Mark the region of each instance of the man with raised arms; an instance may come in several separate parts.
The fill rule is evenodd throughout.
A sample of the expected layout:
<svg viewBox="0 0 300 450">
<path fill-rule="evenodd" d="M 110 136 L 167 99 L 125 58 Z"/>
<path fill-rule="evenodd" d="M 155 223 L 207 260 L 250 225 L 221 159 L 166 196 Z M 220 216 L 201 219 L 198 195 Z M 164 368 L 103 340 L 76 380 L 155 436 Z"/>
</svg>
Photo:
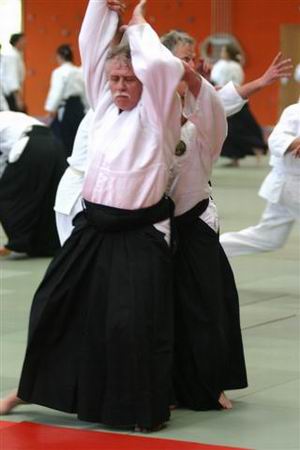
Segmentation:
<svg viewBox="0 0 300 450">
<path fill-rule="evenodd" d="M 76 414 L 80 419 L 104 423 L 113 426 L 127 426 L 149 431 L 158 430 L 169 417 L 169 397 L 171 381 L 173 342 L 172 335 L 173 323 L 171 285 L 171 253 L 167 241 L 171 203 L 165 196 L 174 149 L 180 138 L 180 103 L 176 93 L 177 86 L 184 74 L 184 65 L 164 47 L 156 34 L 144 18 L 143 11 L 145 0 L 141 1 L 135 9 L 126 33 L 130 46 L 110 48 L 118 27 L 118 15 L 124 10 L 120 0 L 90 0 L 80 34 L 80 48 L 89 103 L 95 112 L 91 133 L 88 167 L 83 188 L 84 211 L 76 217 L 74 230 L 59 254 L 52 262 L 34 298 L 30 318 L 28 344 L 17 397 L 8 398 L 2 404 L 2 412 L 7 412 L 21 400 Z"/>
</svg>

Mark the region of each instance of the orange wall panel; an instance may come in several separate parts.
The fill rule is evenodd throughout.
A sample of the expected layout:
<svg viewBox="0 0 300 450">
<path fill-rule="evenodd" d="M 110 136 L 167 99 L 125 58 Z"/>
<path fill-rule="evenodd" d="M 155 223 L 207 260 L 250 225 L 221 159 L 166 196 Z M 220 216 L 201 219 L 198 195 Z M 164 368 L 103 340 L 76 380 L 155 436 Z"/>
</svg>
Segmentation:
<svg viewBox="0 0 300 450">
<path fill-rule="evenodd" d="M 232 16 L 233 20 L 232 24 L 234 33 L 241 43 L 245 51 L 247 60 L 245 66 L 246 82 L 259 76 L 271 62 L 280 48 L 280 25 L 285 24 L 300 23 L 300 0 L 232 0 Z M 260 123 L 266 125 L 276 123 L 278 118 L 279 100 L 279 81 L 254 96 L 251 100 L 251 108 Z M 293 61 L 294 65 L 300 62 L 300 54 L 299 61 Z"/>
<path fill-rule="evenodd" d="M 49 84 L 50 75 L 55 65 L 54 53 L 56 48 L 63 43 L 70 43 L 74 47 L 76 58 L 76 63 L 80 63 L 77 43 L 78 33 L 88 0 L 24 0 L 24 28 L 27 38 L 27 47 L 25 56 L 27 68 L 27 76 L 25 86 L 26 99 L 30 114 L 39 115 L 43 114 L 43 107 Z M 232 6 L 232 31 L 240 41 L 246 53 L 247 61 L 245 68 L 247 81 L 260 75 L 278 51 L 280 38 L 280 24 L 285 23 L 299 23 L 300 19 L 299 0 L 231 0 Z M 148 0 L 147 18 L 160 35 L 173 28 L 185 30 L 194 36 L 199 42 L 210 34 L 211 26 L 211 0 Z M 278 114 L 278 94 L 279 88 L 277 84 L 258 94 L 251 100 L 251 104 L 257 118 L 263 124 L 270 124 L 276 122 Z M 136 1 L 127 1 L 129 8 L 127 15 L 127 20 Z"/>
</svg>

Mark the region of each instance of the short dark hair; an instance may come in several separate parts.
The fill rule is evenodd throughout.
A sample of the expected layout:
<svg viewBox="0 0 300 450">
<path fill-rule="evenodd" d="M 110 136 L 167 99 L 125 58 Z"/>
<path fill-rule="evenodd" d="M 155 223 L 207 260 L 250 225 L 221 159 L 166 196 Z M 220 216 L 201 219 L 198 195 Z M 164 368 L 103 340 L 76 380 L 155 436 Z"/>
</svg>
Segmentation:
<svg viewBox="0 0 300 450">
<path fill-rule="evenodd" d="M 231 61 L 232 60 L 237 62 L 241 62 L 241 54 L 239 49 L 232 43 L 228 43 L 224 45 L 224 47 Z"/>
<path fill-rule="evenodd" d="M 24 33 L 14 33 L 16 34 L 12 34 L 10 38 L 10 41 L 9 41 L 12 46 L 15 46 L 18 42 L 20 39 L 24 37 Z"/>
<path fill-rule="evenodd" d="M 163 35 L 160 39 L 163 45 L 168 48 L 173 53 L 175 49 L 178 44 L 187 44 L 194 45 L 195 41 L 193 37 L 186 33 L 182 31 L 176 30 L 171 30 L 171 31 Z"/>
<path fill-rule="evenodd" d="M 74 58 L 73 52 L 70 45 L 68 44 L 62 44 L 57 48 L 56 53 L 57 54 L 65 61 L 69 62 L 73 62 Z"/>
</svg>

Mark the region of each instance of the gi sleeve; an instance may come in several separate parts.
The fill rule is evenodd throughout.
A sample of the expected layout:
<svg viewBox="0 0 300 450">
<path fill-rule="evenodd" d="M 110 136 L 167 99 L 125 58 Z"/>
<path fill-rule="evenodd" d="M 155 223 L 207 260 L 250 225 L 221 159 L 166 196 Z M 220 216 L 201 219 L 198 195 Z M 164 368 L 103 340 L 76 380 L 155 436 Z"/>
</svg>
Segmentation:
<svg viewBox="0 0 300 450">
<path fill-rule="evenodd" d="M 105 62 L 108 51 L 113 38 L 117 30 L 118 22 L 118 16 L 116 12 L 112 11 L 107 7 L 106 0 L 90 0 L 87 9 L 82 25 L 79 37 L 79 47 L 81 56 L 84 78 L 89 105 L 95 110 L 97 105 L 103 94 L 108 88 L 107 80 L 105 72 Z"/>
<path fill-rule="evenodd" d="M 242 108 L 247 102 L 248 100 L 242 98 L 239 94 L 232 80 L 219 90 L 217 92 L 220 99 L 224 107 L 226 116 L 229 117 L 239 112 Z"/>
<path fill-rule="evenodd" d="M 208 150 L 213 160 L 217 159 L 222 149 L 222 146 L 227 135 L 227 122 L 225 112 L 222 104 L 217 93 L 212 85 L 203 78 L 199 94 L 196 99 L 189 90 L 186 94 L 183 113 L 185 117 L 195 125 L 197 129 L 197 137 L 201 142 L 201 146 L 199 148 Z"/>
<path fill-rule="evenodd" d="M 59 69 L 55 69 L 52 73 L 51 76 L 50 87 L 45 104 L 45 110 L 49 112 L 56 112 L 59 106 L 63 99 L 63 95 L 65 82 L 65 78 Z"/>
<path fill-rule="evenodd" d="M 273 130 L 268 140 L 269 148 L 271 154 L 277 157 L 282 157 L 292 143 L 299 135 L 300 109 L 300 103 L 293 105 L 286 108 L 283 112 L 280 118 L 278 123 Z"/>
<path fill-rule="evenodd" d="M 147 113 L 147 119 L 155 126 L 160 128 L 164 126 L 169 117 L 171 108 L 174 103 L 174 99 L 177 87 L 184 73 L 184 68 L 182 62 L 177 58 L 164 46 L 161 43 L 158 36 L 149 24 L 143 24 L 129 26 L 127 30 L 127 34 L 131 52 L 132 64 L 134 72 L 143 85 L 142 101 Z"/>
<path fill-rule="evenodd" d="M 2 62 L 4 66 L 5 86 L 5 92 L 8 94 L 21 90 L 21 82 L 19 74 L 19 66 L 18 59 L 16 55 L 5 55 L 3 56 L 3 60 Z"/>
</svg>

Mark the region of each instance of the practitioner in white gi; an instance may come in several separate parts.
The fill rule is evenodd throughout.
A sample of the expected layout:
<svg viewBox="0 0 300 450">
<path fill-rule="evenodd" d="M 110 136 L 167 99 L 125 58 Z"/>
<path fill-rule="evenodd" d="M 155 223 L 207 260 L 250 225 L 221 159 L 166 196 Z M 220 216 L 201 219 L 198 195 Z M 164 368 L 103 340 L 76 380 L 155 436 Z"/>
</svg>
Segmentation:
<svg viewBox="0 0 300 450">
<path fill-rule="evenodd" d="M 49 128 L 34 118 L 20 112 L 6 111 L 0 113 L 0 221 L 8 239 L 6 244 L 0 247 L 0 256 L 8 256 L 11 252 L 24 253 L 30 256 L 52 256 L 59 247 L 59 243 L 56 230 L 53 206 L 58 183 L 66 167 L 66 163 L 61 146 Z"/>
<path fill-rule="evenodd" d="M 82 69 L 73 64 L 73 51 L 69 45 L 63 44 L 58 47 L 56 51 L 56 59 L 59 66 L 53 71 L 51 76 L 50 87 L 45 104 L 45 109 L 49 115 L 49 119 L 52 120 L 51 127 L 58 138 L 60 138 L 64 144 L 67 157 L 71 154 L 76 133 L 79 125 L 84 116 L 86 105 L 86 97 Z"/>
<path fill-rule="evenodd" d="M 247 96 L 263 88 L 280 77 L 290 65 L 290 60 L 281 61 L 280 53 L 262 77 L 240 87 L 230 83 L 216 93 L 208 83 L 198 78 L 191 69 L 187 92 L 185 86 L 180 86 L 179 91 L 185 95 L 181 136 L 181 141 L 176 150 L 177 158 L 170 194 L 176 205 L 175 219 L 178 229 L 178 250 L 175 256 L 175 276 L 174 274 L 176 307 L 175 338 L 175 373 L 174 380 L 175 394 L 180 404 L 194 409 L 231 408 L 232 404 L 224 393 L 224 389 L 234 389 L 246 387 L 247 381 L 240 328 L 238 297 L 231 268 L 219 243 L 218 234 L 219 227 L 216 207 L 211 198 L 211 187 L 209 183 L 213 162 L 218 158 L 226 132 L 225 116 L 217 97 L 221 100 L 228 116 L 240 110 L 245 103 Z M 172 32 L 162 38 L 163 43 L 177 56 L 194 68 L 194 40 L 184 33 Z"/>
<path fill-rule="evenodd" d="M 23 56 L 24 48 L 25 50 L 26 41 L 24 33 L 15 33 L 10 38 L 10 46 L 1 55 L 0 76 L 3 92 L 9 106 L 9 110 L 22 112 L 26 109 L 23 96 L 23 84 L 25 77 L 25 66 Z"/>
<path fill-rule="evenodd" d="M 295 222 L 300 220 L 300 99 L 299 102 L 288 107 L 284 110 L 278 123 L 269 137 L 269 149 L 271 154 L 270 163 L 272 170 L 264 181 L 259 192 L 260 196 L 267 200 L 267 206 L 258 224 L 237 232 L 230 232 L 222 234 L 220 238 L 222 245 L 228 257 L 276 250 L 283 246 L 286 241 Z"/>
<path fill-rule="evenodd" d="M 142 12 L 145 0 L 136 7 L 127 31 L 129 46 L 109 49 L 118 27 L 118 12 L 123 8 L 119 0 L 89 1 L 79 40 L 89 101 L 95 112 L 91 133 L 88 168 L 83 188 L 84 212 L 76 217 L 74 230 L 57 257 L 52 262 L 34 298 L 30 318 L 28 345 L 17 396 L 7 398 L 2 404 L 2 411 L 8 411 L 21 400 L 77 414 L 80 419 L 104 423 L 114 426 L 136 426 L 140 430 L 158 430 L 169 417 L 169 398 L 171 383 L 173 345 L 173 299 L 171 293 L 171 252 L 165 238 L 169 225 L 171 203 L 165 196 L 174 149 L 180 138 L 180 103 L 175 90 L 185 72 L 183 64 L 164 47 L 150 25 L 145 22 Z"/>
</svg>

